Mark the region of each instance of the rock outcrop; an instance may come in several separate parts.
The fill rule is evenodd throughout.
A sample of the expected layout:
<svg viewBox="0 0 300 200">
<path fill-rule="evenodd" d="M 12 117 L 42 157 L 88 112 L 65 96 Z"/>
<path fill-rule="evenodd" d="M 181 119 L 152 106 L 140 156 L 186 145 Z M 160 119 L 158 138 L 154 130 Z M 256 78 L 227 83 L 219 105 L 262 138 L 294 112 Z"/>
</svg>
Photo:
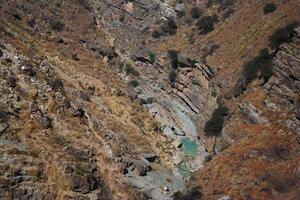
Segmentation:
<svg viewBox="0 0 300 200">
<path fill-rule="evenodd" d="M 299 134 L 300 129 L 299 110 L 299 104 L 300 82 L 300 29 L 298 26 L 295 30 L 291 38 L 290 42 L 281 44 L 279 48 L 277 53 L 273 59 L 272 63 L 274 75 L 264 86 L 265 90 L 267 91 L 271 99 L 276 100 L 277 103 L 274 104 L 276 109 L 286 109 L 290 110 L 293 114 L 285 121 L 285 125 L 287 126 L 296 133 Z M 269 105 L 272 103 L 270 99 Z M 277 100 L 280 99 L 280 101 Z"/>
</svg>

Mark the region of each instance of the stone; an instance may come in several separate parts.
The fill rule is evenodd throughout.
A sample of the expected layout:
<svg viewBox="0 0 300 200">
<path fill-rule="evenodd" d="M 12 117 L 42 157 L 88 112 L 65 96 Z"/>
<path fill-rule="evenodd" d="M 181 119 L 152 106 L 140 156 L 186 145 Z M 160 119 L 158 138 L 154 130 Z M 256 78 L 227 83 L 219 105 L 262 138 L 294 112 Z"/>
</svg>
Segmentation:
<svg viewBox="0 0 300 200">
<path fill-rule="evenodd" d="M 169 187 L 168 186 L 164 186 L 164 191 L 167 192 L 169 191 Z"/>
<path fill-rule="evenodd" d="M 75 117 L 80 117 L 80 118 L 84 117 L 85 113 L 85 111 L 81 108 L 80 108 L 76 110 L 73 115 Z"/>
<path fill-rule="evenodd" d="M 160 157 L 154 154 L 142 154 L 141 156 L 142 158 L 147 160 L 149 162 L 159 162 L 160 159 L 158 158 Z"/>
<path fill-rule="evenodd" d="M 8 124 L 4 123 L 1 123 L 0 121 L 0 134 L 4 133 L 7 129 L 9 127 Z"/>
<path fill-rule="evenodd" d="M 228 196 L 224 196 L 218 199 L 219 200 L 233 200 Z"/>
<path fill-rule="evenodd" d="M 268 123 L 268 122 L 265 118 L 261 117 L 260 111 L 251 104 L 244 103 L 246 104 L 240 104 L 239 106 L 242 111 L 243 114 L 246 118 L 246 122 L 249 124 L 255 124 L 264 125 Z"/>
<path fill-rule="evenodd" d="M 3 55 L 3 53 L 1 49 L 0 50 L 0 57 L 4 56 Z"/>
<path fill-rule="evenodd" d="M 139 176 L 144 176 L 148 173 L 147 172 L 151 171 L 151 167 L 149 163 L 146 159 L 137 159 L 125 157 L 126 158 L 122 158 L 122 165 L 125 165 L 121 167 L 124 168 L 124 167 L 129 171 L 130 171 Z"/>
<path fill-rule="evenodd" d="M 36 112 L 34 116 L 36 120 L 40 122 L 43 127 L 47 129 L 52 127 L 51 119 L 49 117 L 45 116 L 44 115 L 41 111 L 37 111 L 39 112 Z"/>
<path fill-rule="evenodd" d="M 37 103 L 33 102 L 30 102 L 29 105 L 29 112 L 32 113 L 37 113 L 35 112 L 39 111 L 39 107 Z"/>
<path fill-rule="evenodd" d="M 181 12 L 185 12 L 185 5 L 182 3 L 176 3 L 175 7 L 175 11 L 178 12 L 183 13 Z"/>
<path fill-rule="evenodd" d="M 72 59 L 76 61 L 80 61 L 80 57 L 79 59 L 78 54 L 72 54 Z"/>
</svg>

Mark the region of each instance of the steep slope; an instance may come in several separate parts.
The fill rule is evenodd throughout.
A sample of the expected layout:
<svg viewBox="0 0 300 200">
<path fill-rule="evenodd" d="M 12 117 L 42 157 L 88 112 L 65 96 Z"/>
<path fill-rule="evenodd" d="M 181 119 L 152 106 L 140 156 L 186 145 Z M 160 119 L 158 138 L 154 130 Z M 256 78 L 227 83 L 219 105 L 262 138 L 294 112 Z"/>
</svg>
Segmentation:
<svg viewBox="0 0 300 200">
<path fill-rule="evenodd" d="M 0 6 L 0 147 L 0 198 L 9 199 L 220 199 L 297 199 L 299 195 L 299 116 L 300 112 L 299 89 L 299 39 L 300 33 L 297 23 L 290 23 L 300 19 L 300 4 L 298 0 L 274 0 L 275 8 L 264 8 L 269 1 L 241 0 L 194 1 L 152 0 L 147 1 L 103 0 L 30 1 L 20 0 L 1 1 Z"/>
</svg>

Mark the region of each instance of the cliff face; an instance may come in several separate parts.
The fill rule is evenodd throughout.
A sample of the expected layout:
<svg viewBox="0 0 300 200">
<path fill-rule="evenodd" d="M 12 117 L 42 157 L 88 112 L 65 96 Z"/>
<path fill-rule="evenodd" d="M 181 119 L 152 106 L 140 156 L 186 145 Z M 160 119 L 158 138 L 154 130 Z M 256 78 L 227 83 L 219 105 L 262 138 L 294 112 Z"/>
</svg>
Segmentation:
<svg viewBox="0 0 300 200">
<path fill-rule="evenodd" d="M 300 67 L 299 27 L 288 35 L 288 40 L 279 46 L 276 51 L 269 48 L 272 74 L 266 81 L 259 69 L 250 83 L 243 76 L 243 64 L 251 59 L 263 48 L 268 48 L 267 39 L 278 28 L 300 17 L 298 11 L 300 6 L 294 1 L 275 1 L 278 10 L 270 14 L 263 14 L 264 1 L 212 1 L 210 5 L 205 1 L 160 1 L 156 0 L 142 1 L 105 0 L 29 1 L 0 1 L 0 147 L 0 199 L 201 199 L 231 198 L 236 199 L 296 199 L 299 195 L 299 154 L 300 100 L 299 93 Z M 213 121 L 215 115 L 217 122 Z"/>
<path fill-rule="evenodd" d="M 220 154 L 202 169 L 195 173 L 189 183 L 191 188 L 202 188 L 205 199 L 215 199 L 224 196 L 235 196 L 239 199 L 297 199 L 299 195 L 299 159 L 299 93 L 299 51 L 300 47 L 299 38 L 299 27 L 292 31 L 289 42 L 281 44 L 275 52 L 271 65 L 274 74 L 264 85 L 252 84 L 242 96 L 241 100 L 253 103 L 241 104 L 232 117 L 225 126 L 222 135 L 226 137 L 229 142 L 232 138 L 235 140 L 230 147 Z M 239 115 L 245 123 L 241 123 L 237 118 Z"/>
</svg>

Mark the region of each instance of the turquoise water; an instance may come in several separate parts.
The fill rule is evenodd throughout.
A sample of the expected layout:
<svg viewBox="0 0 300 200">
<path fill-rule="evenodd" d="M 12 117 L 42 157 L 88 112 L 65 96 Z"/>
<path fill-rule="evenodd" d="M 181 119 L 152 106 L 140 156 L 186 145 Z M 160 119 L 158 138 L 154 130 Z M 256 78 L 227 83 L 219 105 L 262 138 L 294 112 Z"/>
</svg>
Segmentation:
<svg viewBox="0 0 300 200">
<path fill-rule="evenodd" d="M 196 157 L 198 150 L 198 146 L 196 142 L 191 140 L 190 138 L 185 138 L 181 140 L 183 146 L 182 147 L 182 151 L 184 152 L 185 156 L 189 157 L 190 159 L 194 159 Z"/>
<path fill-rule="evenodd" d="M 183 161 L 179 164 L 177 166 L 178 172 L 184 177 L 188 177 L 192 174 L 191 173 L 189 169 L 189 161 L 195 159 L 196 155 L 197 157 L 198 149 L 198 144 L 194 141 L 193 141 L 189 138 L 185 138 L 181 140 L 183 146 L 182 146 L 181 150 L 183 151 L 184 155 Z"/>
</svg>

